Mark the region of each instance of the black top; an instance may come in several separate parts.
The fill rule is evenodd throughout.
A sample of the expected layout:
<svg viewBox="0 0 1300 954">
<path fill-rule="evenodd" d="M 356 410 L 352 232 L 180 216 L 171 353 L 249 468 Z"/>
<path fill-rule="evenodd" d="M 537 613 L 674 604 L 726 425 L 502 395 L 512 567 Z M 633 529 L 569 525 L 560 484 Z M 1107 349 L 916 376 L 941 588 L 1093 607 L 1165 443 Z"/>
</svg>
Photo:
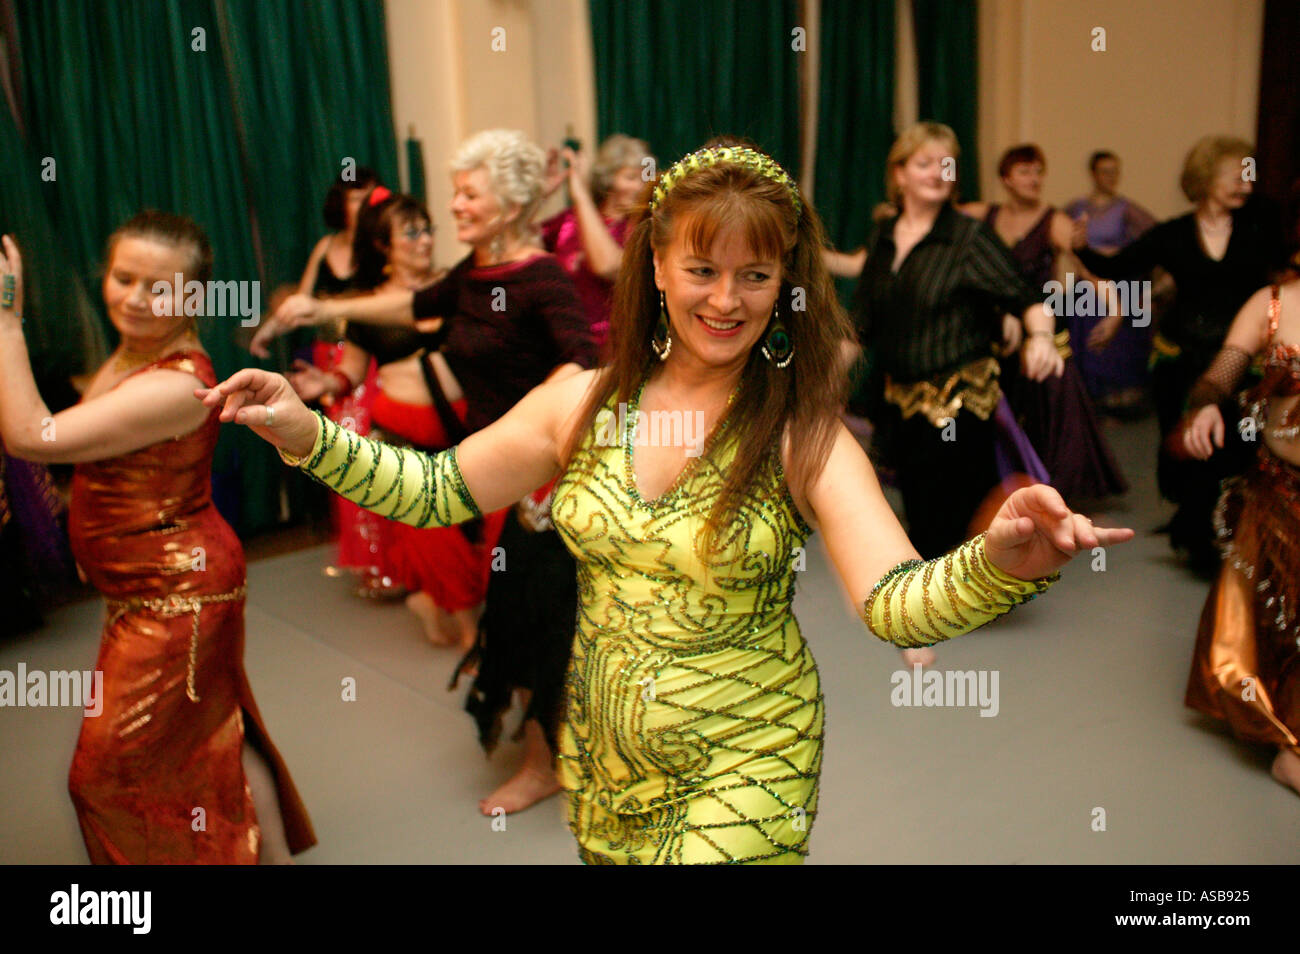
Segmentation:
<svg viewBox="0 0 1300 954">
<path fill-rule="evenodd" d="M 327 255 L 322 255 L 319 262 L 317 275 L 312 292 L 313 297 L 326 297 L 339 295 L 351 289 L 352 285 L 351 277 L 345 279 L 337 276 L 330 266 Z"/>
<path fill-rule="evenodd" d="M 1001 337 L 1000 318 L 1005 311 L 1020 316 L 1026 309 L 1045 300 L 1045 293 L 1034 291 L 1023 281 L 1006 247 L 989 227 L 945 204 L 930 231 L 911 250 L 896 273 L 891 270 L 896 250 L 892 235 L 898 216 L 879 223 L 868 245 L 868 255 L 855 294 L 854 315 L 862 345 L 871 350 L 881 370 L 900 382 L 912 382 L 945 373 L 990 354 L 990 345 Z"/>
<path fill-rule="evenodd" d="M 1270 272 L 1282 264 L 1285 249 L 1275 220 L 1263 209 L 1251 202 L 1232 213 L 1233 227 L 1224 256 L 1218 262 L 1207 255 L 1201 244 L 1194 212 L 1160 223 L 1112 256 L 1087 248 L 1076 251 L 1082 263 L 1099 277 L 1112 280 L 1140 278 L 1157 265 L 1169 272 L 1177 286 L 1176 302 L 1161 319 L 1160 334 L 1199 358 L 1209 360 L 1221 345 L 1235 315 L 1250 295 L 1270 282 Z"/>
<path fill-rule="evenodd" d="M 595 366 L 598 356 L 590 328 L 571 279 L 552 255 L 542 255 L 524 261 L 489 267 L 474 267 L 472 253 L 455 266 L 442 281 L 416 293 L 413 305 L 416 318 L 441 317 L 449 319 L 447 336 L 441 350 L 468 401 L 466 427 L 471 433 L 498 419 L 560 364 L 575 363 L 586 369 Z"/>
<path fill-rule="evenodd" d="M 442 334 L 432 335 L 421 334 L 412 326 L 380 326 L 348 321 L 344 337 L 374 357 L 380 366 L 406 358 L 421 349 L 436 350 Z"/>
</svg>

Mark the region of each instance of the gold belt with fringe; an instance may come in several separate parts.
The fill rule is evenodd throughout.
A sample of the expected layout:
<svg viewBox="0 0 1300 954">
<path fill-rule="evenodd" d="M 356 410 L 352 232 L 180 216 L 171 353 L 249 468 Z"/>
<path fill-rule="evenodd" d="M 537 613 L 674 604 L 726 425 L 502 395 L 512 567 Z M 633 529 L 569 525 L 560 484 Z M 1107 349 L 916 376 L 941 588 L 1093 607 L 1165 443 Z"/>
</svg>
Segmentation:
<svg viewBox="0 0 1300 954">
<path fill-rule="evenodd" d="M 204 605 L 225 602 L 233 602 L 244 599 L 246 595 L 246 586 L 242 585 L 227 593 L 195 596 L 183 596 L 176 594 L 161 598 L 145 599 L 137 597 L 126 601 L 106 600 L 110 615 L 107 625 L 111 625 L 127 612 L 143 610 L 150 611 L 163 618 L 172 618 L 193 613 L 193 619 L 187 666 L 186 694 L 190 701 L 196 703 L 200 701 L 195 685 L 195 673 L 197 662 L 197 649 L 201 612 Z"/>
<path fill-rule="evenodd" d="M 983 420 L 989 420 L 1002 396 L 998 380 L 999 364 L 994 357 L 986 357 L 963 366 L 948 375 L 906 384 L 899 384 L 886 374 L 884 394 L 885 399 L 899 408 L 905 420 L 919 413 L 923 414 L 933 426 L 943 428 L 963 407 Z"/>
</svg>

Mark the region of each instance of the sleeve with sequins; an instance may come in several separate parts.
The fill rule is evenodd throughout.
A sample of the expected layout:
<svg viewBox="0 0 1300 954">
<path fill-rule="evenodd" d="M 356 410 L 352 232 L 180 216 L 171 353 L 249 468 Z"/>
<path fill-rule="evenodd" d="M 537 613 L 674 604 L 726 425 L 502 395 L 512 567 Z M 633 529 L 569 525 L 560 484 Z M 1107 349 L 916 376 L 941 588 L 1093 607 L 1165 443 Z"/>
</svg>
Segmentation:
<svg viewBox="0 0 1300 954">
<path fill-rule="evenodd" d="M 449 526 L 482 516 L 458 469 L 455 447 L 432 454 L 396 447 L 355 434 L 318 413 L 320 426 L 315 445 L 306 457 L 298 459 L 281 451 L 281 457 L 289 464 L 298 467 L 315 479 L 354 503 L 381 516 L 419 528 Z"/>
<path fill-rule="evenodd" d="M 863 604 L 862 617 L 872 633 L 882 640 L 904 648 L 923 647 L 967 633 L 1046 591 L 1059 577 L 1059 573 L 1042 579 L 1027 581 L 1005 574 L 987 559 L 984 533 L 949 553 L 928 561 L 908 560 L 890 569 L 875 585 Z"/>
</svg>

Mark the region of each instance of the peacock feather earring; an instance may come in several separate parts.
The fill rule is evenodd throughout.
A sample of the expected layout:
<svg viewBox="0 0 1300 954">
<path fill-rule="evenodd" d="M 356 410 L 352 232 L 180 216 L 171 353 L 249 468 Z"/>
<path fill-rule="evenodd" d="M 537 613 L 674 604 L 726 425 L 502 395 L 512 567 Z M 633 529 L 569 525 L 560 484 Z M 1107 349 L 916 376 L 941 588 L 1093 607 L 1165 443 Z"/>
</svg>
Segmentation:
<svg viewBox="0 0 1300 954">
<path fill-rule="evenodd" d="M 775 305 L 767 333 L 761 347 L 761 351 L 765 358 L 777 367 L 782 369 L 788 366 L 793 358 L 794 348 L 787 329 L 779 315 L 779 298 Z"/>
<path fill-rule="evenodd" d="M 665 293 L 660 291 L 660 313 L 651 342 L 652 347 L 661 362 L 668 358 L 672 345 L 669 318 L 666 306 Z"/>
</svg>

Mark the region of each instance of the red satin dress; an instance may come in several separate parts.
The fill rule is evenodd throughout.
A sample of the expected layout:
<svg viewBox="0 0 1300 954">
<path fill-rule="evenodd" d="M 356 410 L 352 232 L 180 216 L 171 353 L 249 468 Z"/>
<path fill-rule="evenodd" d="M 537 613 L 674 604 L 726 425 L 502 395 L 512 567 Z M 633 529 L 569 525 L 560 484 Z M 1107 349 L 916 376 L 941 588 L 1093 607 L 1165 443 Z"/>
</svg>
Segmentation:
<svg viewBox="0 0 1300 954">
<path fill-rule="evenodd" d="M 262 836 L 240 757 L 246 733 L 274 774 L 288 845 L 295 854 L 316 843 L 311 823 L 286 766 L 270 740 L 257 709 L 243 668 L 245 561 L 240 541 L 212 504 L 210 479 L 219 426 L 216 408 L 206 422 L 192 433 L 111 459 L 76 466 L 68 525 L 74 554 L 93 585 L 108 599 L 108 609 L 96 669 L 103 672 L 103 713 L 84 718 L 69 777 L 69 788 L 92 863 L 257 863 Z M 167 356 L 139 370 L 173 369 L 192 374 L 210 388 L 218 381 L 207 356 L 195 350 Z"/>
<path fill-rule="evenodd" d="M 1225 562 L 1203 608 L 1184 704 L 1227 722 L 1238 738 L 1285 748 L 1300 756 L 1300 468 L 1278 458 L 1261 439 L 1255 463 L 1243 474 L 1227 482 L 1215 513 L 1215 525 Z M 1262 381 L 1245 396 L 1252 417 L 1266 422 L 1268 399 L 1300 395 L 1300 346 L 1274 343 L 1280 305 L 1276 291 L 1269 312 L 1270 328 Z M 1293 441 L 1300 422 L 1300 404 L 1289 410 L 1279 427 L 1293 436 L 1279 438 Z"/>
</svg>

